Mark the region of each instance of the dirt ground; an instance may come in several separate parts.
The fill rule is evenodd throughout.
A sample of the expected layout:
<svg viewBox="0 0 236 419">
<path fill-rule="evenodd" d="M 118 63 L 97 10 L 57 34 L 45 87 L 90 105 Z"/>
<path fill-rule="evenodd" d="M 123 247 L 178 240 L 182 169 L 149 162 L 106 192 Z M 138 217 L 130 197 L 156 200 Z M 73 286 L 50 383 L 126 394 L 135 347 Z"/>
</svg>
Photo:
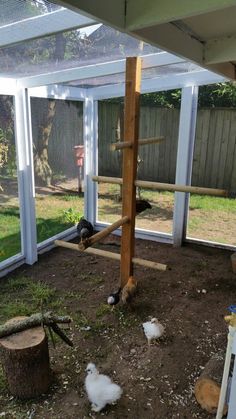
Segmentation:
<svg viewBox="0 0 236 419">
<path fill-rule="evenodd" d="M 131 306 L 120 305 L 112 312 L 105 302 L 110 292 L 117 289 L 119 278 L 119 263 L 109 259 L 94 257 L 63 248 L 57 248 L 46 254 L 40 256 L 38 263 L 31 267 L 22 267 L 9 277 L 13 278 L 22 275 L 34 281 L 43 281 L 56 288 L 60 294 L 66 293 L 71 297 L 61 309 L 73 317 L 73 324 L 67 332 L 73 340 L 74 345 L 72 349 L 59 341 L 55 350 L 50 343 L 51 366 L 54 373 L 54 377 L 50 392 L 39 399 L 26 402 L 19 402 L 8 394 L 0 395 L 0 416 L 8 418 L 24 418 L 57 419 L 72 418 L 83 419 L 103 416 L 113 419 L 123 418 L 138 419 L 161 419 L 176 418 L 187 419 L 198 418 L 205 419 L 214 417 L 203 411 L 196 401 L 193 393 L 194 383 L 211 355 L 226 347 L 227 328 L 223 319 L 229 305 L 235 303 L 236 275 L 231 272 L 230 252 L 211 248 L 190 245 L 180 248 L 174 248 L 169 245 L 140 240 L 136 240 L 136 256 L 168 264 L 168 269 L 164 273 L 141 267 L 135 268 L 135 275 L 139 282 L 138 293 Z M 109 374 L 123 389 L 123 394 L 117 405 L 109 406 L 99 414 L 92 413 L 84 388 L 85 369 L 88 362 L 94 362 L 102 373 Z M 164 336 L 149 348 L 142 329 L 142 322 L 148 320 L 150 315 L 158 318 L 166 328 Z M 119 239 L 111 235 L 104 243 L 99 245 L 102 249 L 119 252 Z"/>
</svg>

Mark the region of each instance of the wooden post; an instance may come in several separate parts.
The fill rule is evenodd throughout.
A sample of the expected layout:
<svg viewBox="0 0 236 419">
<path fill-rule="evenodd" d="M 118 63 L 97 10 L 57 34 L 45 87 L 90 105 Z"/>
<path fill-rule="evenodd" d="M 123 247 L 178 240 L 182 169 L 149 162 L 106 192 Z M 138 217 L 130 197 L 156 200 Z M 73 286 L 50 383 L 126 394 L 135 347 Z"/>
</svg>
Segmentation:
<svg viewBox="0 0 236 419">
<path fill-rule="evenodd" d="M 39 326 L 34 328 L 13 334 L 13 335 L 0 339 L 1 359 L 11 394 L 22 399 L 36 397 L 48 391 L 51 381 L 51 374 L 49 362 L 49 356 L 47 338 L 43 327 Z M 23 317 L 17 317 L 6 322 L 10 325 Z"/>
<path fill-rule="evenodd" d="M 141 59 L 138 57 L 129 57 L 126 61 L 126 84 L 125 101 L 124 124 L 124 137 L 127 142 L 132 142 L 133 146 L 132 148 L 125 148 L 123 151 L 123 173 L 122 208 L 122 217 L 128 216 L 130 220 L 130 224 L 126 224 L 122 227 L 121 248 L 121 254 L 120 277 L 121 287 L 124 287 L 128 280 L 133 274 L 133 266 L 132 259 L 134 255 L 134 244 L 135 224 L 136 208 L 135 210 L 136 196 L 136 189 L 134 183 L 136 179 L 137 167 L 138 141 L 139 133 L 139 103 L 140 93 L 141 71 Z"/>
</svg>

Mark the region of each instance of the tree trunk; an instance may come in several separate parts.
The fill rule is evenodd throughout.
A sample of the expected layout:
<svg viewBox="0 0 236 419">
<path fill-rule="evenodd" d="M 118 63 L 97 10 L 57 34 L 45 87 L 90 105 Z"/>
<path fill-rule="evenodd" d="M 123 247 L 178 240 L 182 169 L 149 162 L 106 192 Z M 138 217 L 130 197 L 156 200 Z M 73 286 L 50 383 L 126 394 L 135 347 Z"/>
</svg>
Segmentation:
<svg viewBox="0 0 236 419">
<path fill-rule="evenodd" d="M 210 413 L 215 414 L 217 410 L 219 399 L 222 379 L 224 366 L 224 355 L 221 353 L 213 355 L 206 365 L 203 371 L 197 380 L 195 384 L 194 390 L 196 399 L 203 409 Z M 227 405 L 224 409 L 224 415 L 227 411 Z"/>
<path fill-rule="evenodd" d="M 41 125 L 38 143 L 38 149 L 34 157 L 35 173 L 36 180 L 37 184 L 46 186 L 50 186 L 52 181 L 52 171 L 49 162 L 48 150 L 49 140 L 51 132 L 52 127 L 53 119 L 55 115 L 56 101 L 54 100 L 48 100 L 48 110 L 47 115 L 43 124 Z"/>
<path fill-rule="evenodd" d="M 0 339 L 1 355 L 1 360 L 11 394 L 22 399 L 26 399 L 38 396 L 48 391 L 51 380 L 48 345 L 46 336 L 43 327 L 40 326 L 14 334 L 5 338 Z M 17 317 L 6 322 L 10 324 L 25 317 Z"/>
</svg>

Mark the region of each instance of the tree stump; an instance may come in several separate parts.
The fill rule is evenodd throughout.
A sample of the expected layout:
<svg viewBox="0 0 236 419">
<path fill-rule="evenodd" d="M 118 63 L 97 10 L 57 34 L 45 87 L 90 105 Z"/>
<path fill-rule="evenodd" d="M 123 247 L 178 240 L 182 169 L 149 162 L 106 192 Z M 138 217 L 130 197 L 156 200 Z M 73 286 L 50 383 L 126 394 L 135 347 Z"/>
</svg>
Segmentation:
<svg viewBox="0 0 236 419">
<path fill-rule="evenodd" d="M 51 375 L 49 361 L 49 355 L 47 337 L 42 326 L 40 326 L 16 333 L 4 338 L 0 338 L 1 360 L 11 394 L 22 399 L 31 398 L 36 397 L 48 391 L 51 379 Z M 12 324 L 17 320 L 27 318 L 25 317 L 15 317 L 7 322 L 6 324 Z"/>
<path fill-rule="evenodd" d="M 224 355 L 220 353 L 221 354 L 216 354 L 209 360 L 200 376 L 196 381 L 194 390 L 196 399 L 203 409 L 210 413 L 215 414 L 217 410 L 219 399 L 224 366 Z M 227 406 L 225 404 L 224 413 L 225 415 L 227 411 Z"/>
</svg>

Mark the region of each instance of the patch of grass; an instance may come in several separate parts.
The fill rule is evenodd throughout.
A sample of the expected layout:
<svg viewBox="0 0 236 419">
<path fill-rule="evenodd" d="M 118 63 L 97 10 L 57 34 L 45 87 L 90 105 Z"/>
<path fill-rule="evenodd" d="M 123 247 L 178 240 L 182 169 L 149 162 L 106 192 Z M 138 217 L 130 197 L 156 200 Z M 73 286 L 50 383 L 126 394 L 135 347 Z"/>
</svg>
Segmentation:
<svg viewBox="0 0 236 419">
<path fill-rule="evenodd" d="M 73 317 L 73 319 L 75 323 L 78 327 L 85 327 L 90 326 L 90 322 L 89 321 L 82 311 L 81 310 L 77 310 Z"/>
<path fill-rule="evenodd" d="M 73 299 L 80 300 L 82 298 L 82 294 L 81 292 L 73 291 L 69 291 L 65 293 L 64 296 L 65 299 Z"/>
<path fill-rule="evenodd" d="M 0 304 L 0 314 L 1 312 L 0 319 L 2 316 L 5 320 L 18 316 L 26 316 L 31 315 L 34 310 L 33 309 L 33 305 L 32 305 L 28 302 L 18 301 L 20 300 L 15 300 L 15 301 L 3 303 Z"/>
<path fill-rule="evenodd" d="M 196 195 L 192 194 L 190 198 L 190 209 L 194 210 L 195 209 L 199 209 L 212 212 L 215 211 L 230 212 L 235 214 L 236 212 L 236 203 L 235 199 L 231 198 L 218 197 L 202 195 Z"/>
<path fill-rule="evenodd" d="M 56 311 L 60 309 L 60 314 L 64 314 L 65 310 L 61 310 L 64 305 L 64 300 L 57 295 L 55 289 L 40 281 L 38 282 L 34 282 L 29 278 L 21 276 L 19 277 L 13 278 L 7 281 L 2 280 L 1 289 L 2 293 L 4 296 L 0 303 L 0 321 L 5 321 L 10 318 L 23 315 L 29 315 L 43 309 L 44 311 L 48 309 Z"/>
<path fill-rule="evenodd" d="M 23 276 L 18 276 L 20 277 L 12 278 L 7 281 L 3 279 L 1 283 L 1 288 L 2 292 L 7 292 L 5 293 L 18 291 L 24 289 L 29 285 L 30 279 Z"/>
<path fill-rule="evenodd" d="M 95 333 L 100 333 L 106 329 L 108 329 L 107 325 L 103 322 L 100 320 L 96 320 L 98 321 L 93 322 L 92 327 L 92 331 Z"/>
<path fill-rule="evenodd" d="M 104 278 L 99 276 L 93 275 L 92 275 L 88 277 L 89 282 L 90 282 L 96 285 L 102 284 L 104 282 Z"/>
<path fill-rule="evenodd" d="M 139 321 L 134 314 L 130 313 L 127 313 L 127 311 L 126 307 L 121 306 L 117 306 L 113 312 L 118 318 L 120 326 L 127 328 L 134 327 Z"/>
<path fill-rule="evenodd" d="M 96 317 L 103 317 L 107 314 L 111 312 L 111 307 L 107 304 L 101 303 L 96 312 Z"/>
<path fill-rule="evenodd" d="M 28 286 L 28 290 L 31 296 L 33 301 L 37 304 L 42 302 L 44 304 L 49 304 L 52 300 L 55 295 L 56 290 L 53 288 L 42 282 L 30 282 Z"/>
</svg>

